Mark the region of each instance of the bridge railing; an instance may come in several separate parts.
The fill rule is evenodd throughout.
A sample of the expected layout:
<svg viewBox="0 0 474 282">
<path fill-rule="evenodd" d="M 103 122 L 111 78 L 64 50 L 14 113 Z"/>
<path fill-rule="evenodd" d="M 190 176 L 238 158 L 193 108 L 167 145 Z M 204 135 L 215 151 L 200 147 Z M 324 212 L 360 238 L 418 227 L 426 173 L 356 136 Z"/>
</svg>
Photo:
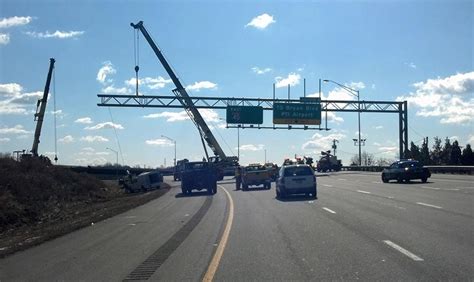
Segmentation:
<svg viewBox="0 0 474 282">
<path fill-rule="evenodd" d="M 442 173 L 463 174 L 474 174 L 474 166 L 423 166 L 429 169 L 431 173 Z M 342 169 L 344 171 L 360 171 L 381 172 L 384 168 L 388 168 L 388 166 L 343 166 Z"/>
</svg>

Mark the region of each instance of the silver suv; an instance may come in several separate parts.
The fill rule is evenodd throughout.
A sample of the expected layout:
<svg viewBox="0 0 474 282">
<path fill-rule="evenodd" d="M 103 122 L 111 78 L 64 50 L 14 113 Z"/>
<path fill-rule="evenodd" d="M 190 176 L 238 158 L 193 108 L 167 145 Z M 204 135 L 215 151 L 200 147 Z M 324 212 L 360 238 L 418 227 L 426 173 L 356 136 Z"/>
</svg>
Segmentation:
<svg viewBox="0 0 474 282">
<path fill-rule="evenodd" d="M 317 199 L 317 184 L 316 177 L 313 170 L 309 165 L 290 165 L 284 166 L 280 169 L 278 178 L 276 182 L 276 194 L 277 198 L 283 198 L 291 194 L 305 194 L 314 198 Z"/>
</svg>

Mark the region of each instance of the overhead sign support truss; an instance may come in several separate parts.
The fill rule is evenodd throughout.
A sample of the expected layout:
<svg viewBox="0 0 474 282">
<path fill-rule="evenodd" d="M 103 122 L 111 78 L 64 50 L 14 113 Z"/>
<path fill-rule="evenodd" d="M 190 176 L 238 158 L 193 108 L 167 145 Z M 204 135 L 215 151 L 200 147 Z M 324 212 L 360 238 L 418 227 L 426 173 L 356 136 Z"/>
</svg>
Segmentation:
<svg viewBox="0 0 474 282">
<path fill-rule="evenodd" d="M 358 112 L 360 103 L 360 113 L 397 113 L 399 116 L 399 154 L 400 158 L 404 158 L 405 154 L 408 150 L 408 113 L 406 101 L 397 102 L 387 101 L 361 101 L 359 102 L 350 100 L 341 101 L 333 100 L 320 100 L 321 111 L 326 113 L 325 128 L 317 127 L 287 125 L 289 126 L 227 125 L 228 128 L 278 129 L 328 130 L 327 125 L 327 112 Z M 180 97 L 143 95 L 144 96 L 126 95 L 97 94 L 101 101 L 96 105 L 108 107 L 130 107 L 153 108 L 177 108 L 182 109 L 183 105 Z M 245 98 L 223 97 L 190 97 L 192 107 L 199 109 L 220 109 L 225 110 L 229 106 L 259 106 L 266 110 L 273 110 L 274 103 L 301 103 L 301 99 L 283 99 L 261 98 Z"/>
</svg>

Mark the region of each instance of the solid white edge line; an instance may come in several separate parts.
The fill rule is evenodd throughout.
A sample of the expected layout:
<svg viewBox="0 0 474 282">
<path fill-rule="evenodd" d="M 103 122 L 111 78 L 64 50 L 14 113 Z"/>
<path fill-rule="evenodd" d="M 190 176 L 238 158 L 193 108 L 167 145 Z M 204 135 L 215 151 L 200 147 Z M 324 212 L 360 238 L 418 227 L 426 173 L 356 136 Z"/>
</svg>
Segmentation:
<svg viewBox="0 0 474 282">
<path fill-rule="evenodd" d="M 434 205 L 424 203 L 420 202 L 415 202 L 420 205 L 436 208 L 438 209 L 442 209 L 442 207 Z"/>
<path fill-rule="evenodd" d="M 323 208 L 323 209 L 331 213 L 336 214 L 336 212 L 328 208 L 324 207 Z"/>
<path fill-rule="evenodd" d="M 412 260 L 417 261 L 423 261 L 425 260 L 421 258 L 412 253 L 405 249 L 392 242 L 388 240 L 384 240 L 383 242 L 405 255 L 411 258 Z"/>
<path fill-rule="evenodd" d="M 219 265 L 227 243 L 230 233 L 232 226 L 234 214 L 234 205 L 233 200 L 229 192 L 222 186 L 218 185 L 226 194 L 229 201 L 229 213 L 227 219 L 225 228 L 222 235 L 218 246 L 211 261 L 205 274 L 202 281 L 213 281 L 214 277 Z"/>
<path fill-rule="evenodd" d="M 367 194 L 371 194 L 371 192 L 361 190 L 357 190 L 357 192 Z"/>
</svg>

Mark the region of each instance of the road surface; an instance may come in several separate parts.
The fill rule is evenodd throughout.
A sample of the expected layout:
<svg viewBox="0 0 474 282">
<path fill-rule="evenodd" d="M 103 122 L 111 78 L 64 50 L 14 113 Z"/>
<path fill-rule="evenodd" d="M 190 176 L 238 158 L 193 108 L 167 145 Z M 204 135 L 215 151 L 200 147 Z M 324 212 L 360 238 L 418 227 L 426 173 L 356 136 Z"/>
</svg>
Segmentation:
<svg viewBox="0 0 474 282">
<path fill-rule="evenodd" d="M 271 190 L 256 189 L 245 192 L 235 190 L 233 179 L 226 179 L 220 183 L 218 193 L 212 197 L 199 192 L 190 197 L 181 197 L 178 183 L 166 178 L 175 187 L 162 197 L 140 207 L 35 247 L 0 260 L 0 280 L 88 280 L 154 280 L 171 281 L 212 279 L 216 281 L 304 280 L 474 280 L 474 176 L 435 175 L 426 183 L 414 182 L 409 184 L 381 183 L 380 173 L 341 172 L 319 175 L 318 180 L 318 200 L 297 196 L 282 201 L 275 198 L 274 182 Z"/>
</svg>

